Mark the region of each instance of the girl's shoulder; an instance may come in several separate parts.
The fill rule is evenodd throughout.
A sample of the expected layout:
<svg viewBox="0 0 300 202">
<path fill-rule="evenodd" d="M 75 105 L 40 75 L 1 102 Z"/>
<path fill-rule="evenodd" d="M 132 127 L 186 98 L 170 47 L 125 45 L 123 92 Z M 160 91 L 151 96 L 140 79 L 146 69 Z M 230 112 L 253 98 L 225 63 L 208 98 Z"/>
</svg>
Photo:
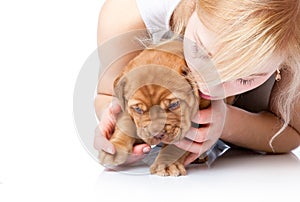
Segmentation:
<svg viewBox="0 0 300 202">
<path fill-rule="evenodd" d="M 141 17 L 139 11 L 137 7 L 136 0 L 107 0 L 103 5 L 100 12 L 99 16 L 98 25 L 98 45 L 104 41 L 121 34 L 129 32 L 134 30 L 138 30 L 145 29 L 145 26 Z"/>
</svg>

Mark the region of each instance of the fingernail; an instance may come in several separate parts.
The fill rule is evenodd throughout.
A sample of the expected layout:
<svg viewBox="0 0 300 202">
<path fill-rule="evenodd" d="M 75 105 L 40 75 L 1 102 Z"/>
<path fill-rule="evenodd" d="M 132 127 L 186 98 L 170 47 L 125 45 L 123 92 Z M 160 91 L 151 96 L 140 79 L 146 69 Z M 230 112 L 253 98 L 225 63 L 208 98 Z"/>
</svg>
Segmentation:
<svg viewBox="0 0 300 202">
<path fill-rule="evenodd" d="M 111 101 L 109 104 L 109 107 L 112 107 L 113 105 L 113 103 Z"/>
<path fill-rule="evenodd" d="M 144 147 L 143 149 L 143 153 L 149 153 L 150 152 L 150 148 L 148 147 Z"/>
<path fill-rule="evenodd" d="M 114 99 L 111 101 L 111 106 L 114 107 L 118 105 L 119 104 L 118 100 Z"/>
<path fill-rule="evenodd" d="M 114 154 L 112 149 L 111 148 L 107 148 L 106 151 L 107 153 Z"/>
</svg>

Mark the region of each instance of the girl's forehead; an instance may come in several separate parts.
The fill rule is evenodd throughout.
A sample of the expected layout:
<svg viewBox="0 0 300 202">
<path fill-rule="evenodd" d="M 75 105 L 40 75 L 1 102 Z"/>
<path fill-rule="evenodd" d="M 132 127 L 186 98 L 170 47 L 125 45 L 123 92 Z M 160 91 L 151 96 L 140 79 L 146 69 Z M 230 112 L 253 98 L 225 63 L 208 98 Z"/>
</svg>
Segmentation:
<svg viewBox="0 0 300 202">
<path fill-rule="evenodd" d="M 205 50 L 205 52 L 210 53 L 210 56 L 214 57 L 215 50 L 216 50 L 218 45 L 216 40 L 217 36 L 213 31 L 208 29 L 201 21 L 198 16 L 196 12 L 194 12 L 190 19 L 186 29 L 185 36 L 186 41 L 190 41 L 194 44 L 201 49 Z M 244 60 L 244 63 L 250 62 L 244 66 L 246 69 L 240 71 L 240 73 L 235 76 L 240 78 L 250 76 L 254 74 L 254 76 L 263 76 L 275 72 L 278 67 L 284 62 L 284 54 L 277 52 L 279 53 L 274 53 L 270 55 L 266 55 L 265 57 L 261 57 L 261 55 L 256 55 L 253 52 L 253 56 L 248 56 L 248 60 Z M 241 63 L 236 67 L 232 65 L 223 63 L 214 67 L 218 70 L 227 68 L 223 68 L 228 65 L 232 67 L 229 68 L 243 68 Z M 191 50 L 187 48 L 185 53 L 187 56 L 193 54 L 188 52 L 192 51 Z M 238 61 L 241 56 L 236 56 L 236 58 Z M 252 68 L 251 63 L 256 64 Z M 232 60 L 226 61 L 226 63 L 232 61 Z M 257 58 L 256 62 L 252 62 L 256 59 Z M 233 75 L 231 79 L 235 78 Z"/>
<path fill-rule="evenodd" d="M 250 77 L 257 77 L 255 78 L 261 77 L 265 77 L 270 75 L 276 71 L 280 66 L 283 63 L 284 59 L 283 57 L 278 55 L 273 55 L 275 56 L 271 56 L 263 62 L 261 64 L 258 68 L 252 68 L 255 69 L 251 73 L 247 73 L 243 74 L 243 73 L 237 77 L 232 77 L 231 81 L 232 80 L 240 79 Z M 235 68 L 239 68 L 241 67 L 237 67 Z"/>
</svg>

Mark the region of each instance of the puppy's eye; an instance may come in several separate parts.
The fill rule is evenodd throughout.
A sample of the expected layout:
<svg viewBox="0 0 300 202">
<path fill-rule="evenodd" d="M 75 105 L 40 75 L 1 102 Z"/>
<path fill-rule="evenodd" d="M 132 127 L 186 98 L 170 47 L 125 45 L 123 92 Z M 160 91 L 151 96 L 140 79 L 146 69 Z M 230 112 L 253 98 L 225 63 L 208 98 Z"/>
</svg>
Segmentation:
<svg viewBox="0 0 300 202">
<path fill-rule="evenodd" d="M 136 113 L 141 114 L 143 114 L 143 111 L 140 107 L 136 106 L 132 108 L 134 109 Z"/>
<path fill-rule="evenodd" d="M 177 109 L 180 105 L 180 102 L 178 101 L 171 103 L 170 104 L 168 107 L 169 110 L 173 110 Z"/>
</svg>

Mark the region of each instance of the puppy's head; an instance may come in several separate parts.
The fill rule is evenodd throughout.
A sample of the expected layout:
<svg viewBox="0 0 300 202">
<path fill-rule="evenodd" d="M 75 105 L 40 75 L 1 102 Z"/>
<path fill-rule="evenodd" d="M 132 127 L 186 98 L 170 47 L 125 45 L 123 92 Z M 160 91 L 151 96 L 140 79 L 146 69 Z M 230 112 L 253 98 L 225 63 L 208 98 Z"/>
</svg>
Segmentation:
<svg viewBox="0 0 300 202">
<path fill-rule="evenodd" d="M 177 141 L 183 138 L 191 125 L 191 119 L 199 109 L 199 96 L 197 86 L 189 72 L 182 55 L 172 54 L 160 50 L 144 51 L 127 66 L 127 70 L 120 77 L 115 80 L 115 93 L 121 104 L 123 111 L 128 112 L 137 128 L 137 134 L 142 140 L 151 145 L 157 144 L 161 142 L 169 144 Z"/>
<path fill-rule="evenodd" d="M 184 137 L 185 132 L 187 131 L 190 126 L 190 116 L 191 112 L 189 108 L 189 103 L 184 99 L 168 89 L 162 86 L 154 84 L 149 84 L 151 85 L 146 85 L 138 89 L 131 97 L 128 101 L 128 111 L 135 123 L 137 127 L 137 133 L 139 137 L 143 139 L 147 143 L 153 145 L 157 144 L 161 142 L 166 143 L 171 143 L 180 139 Z M 188 100 L 195 103 L 195 100 Z"/>
</svg>

